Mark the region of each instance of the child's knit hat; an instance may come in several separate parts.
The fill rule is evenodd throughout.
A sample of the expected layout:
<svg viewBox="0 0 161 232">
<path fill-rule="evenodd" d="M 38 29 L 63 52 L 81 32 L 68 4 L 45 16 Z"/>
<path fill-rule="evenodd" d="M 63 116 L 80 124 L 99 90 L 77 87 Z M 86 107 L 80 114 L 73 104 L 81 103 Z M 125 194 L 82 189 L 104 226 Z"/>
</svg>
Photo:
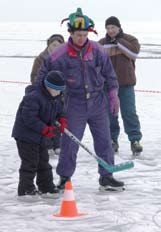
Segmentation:
<svg viewBox="0 0 161 232">
<path fill-rule="evenodd" d="M 64 74 L 62 72 L 58 71 L 50 71 L 47 75 L 44 81 L 45 86 L 49 88 L 61 91 L 65 90 L 65 81 Z"/>
</svg>

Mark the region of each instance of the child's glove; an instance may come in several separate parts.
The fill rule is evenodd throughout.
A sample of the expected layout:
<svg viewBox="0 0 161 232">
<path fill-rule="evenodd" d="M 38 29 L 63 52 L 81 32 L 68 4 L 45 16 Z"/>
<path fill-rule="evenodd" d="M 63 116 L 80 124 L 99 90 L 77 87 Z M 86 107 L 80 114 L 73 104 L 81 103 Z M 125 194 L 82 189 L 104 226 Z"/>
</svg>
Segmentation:
<svg viewBox="0 0 161 232">
<path fill-rule="evenodd" d="M 41 131 L 42 135 L 43 135 L 47 138 L 51 138 L 55 136 L 54 132 L 56 128 L 55 126 L 45 126 L 43 130 Z"/>
<path fill-rule="evenodd" d="M 61 133 L 64 133 L 64 129 L 67 128 L 67 119 L 64 117 L 60 117 L 62 118 L 59 118 L 58 122 L 60 123 L 60 127 L 59 128 Z"/>
<path fill-rule="evenodd" d="M 111 90 L 108 95 L 109 96 L 110 110 L 110 111 L 113 116 L 117 116 L 119 111 L 119 105 L 120 107 L 119 99 L 117 94 L 117 90 L 115 89 L 113 90 Z"/>
</svg>

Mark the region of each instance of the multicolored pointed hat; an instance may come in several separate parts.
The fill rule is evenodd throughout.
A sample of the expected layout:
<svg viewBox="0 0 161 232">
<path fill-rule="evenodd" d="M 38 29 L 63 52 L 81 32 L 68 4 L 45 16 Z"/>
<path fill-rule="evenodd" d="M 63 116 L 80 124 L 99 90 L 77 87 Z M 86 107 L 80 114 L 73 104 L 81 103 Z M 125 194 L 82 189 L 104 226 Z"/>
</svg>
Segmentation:
<svg viewBox="0 0 161 232">
<path fill-rule="evenodd" d="M 93 20 L 88 17 L 89 16 L 83 15 L 82 10 L 81 8 L 77 8 L 77 11 L 75 13 L 71 13 L 68 18 L 63 19 L 61 23 L 62 24 L 64 23 L 62 22 L 69 20 L 68 25 L 67 23 L 68 29 L 69 32 L 73 32 L 77 30 L 81 30 L 93 32 L 96 34 L 97 34 L 97 31 L 93 30 L 94 26 L 95 26 Z"/>
</svg>

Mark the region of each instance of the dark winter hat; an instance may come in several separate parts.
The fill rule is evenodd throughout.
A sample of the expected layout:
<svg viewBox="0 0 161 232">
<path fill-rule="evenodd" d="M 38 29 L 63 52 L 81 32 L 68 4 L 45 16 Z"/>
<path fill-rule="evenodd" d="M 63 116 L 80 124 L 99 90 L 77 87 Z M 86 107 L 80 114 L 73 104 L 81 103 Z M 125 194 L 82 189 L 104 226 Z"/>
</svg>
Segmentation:
<svg viewBox="0 0 161 232">
<path fill-rule="evenodd" d="M 47 75 L 44 81 L 45 86 L 49 88 L 61 91 L 65 90 L 65 81 L 64 74 L 62 72 L 58 71 L 50 71 Z"/>
<path fill-rule="evenodd" d="M 120 28 L 121 28 L 121 25 L 119 19 L 114 16 L 109 17 L 107 20 L 106 18 L 105 25 L 105 29 L 107 26 L 108 25 L 114 25 Z"/>
<path fill-rule="evenodd" d="M 65 42 L 64 39 L 64 37 L 60 34 L 54 34 L 48 38 L 47 41 L 47 46 L 49 46 L 52 42 L 57 41 L 62 44 Z"/>
<path fill-rule="evenodd" d="M 63 19 L 61 23 L 61 24 L 65 21 L 69 20 L 68 25 L 67 23 L 68 27 L 68 31 L 71 32 L 73 32 L 79 30 L 87 31 L 92 32 L 94 32 L 96 34 L 98 33 L 93 29 L 95 25 L 94 26 L 94 21 L 87 16 L 85 15 L 83 15 L 82 10 L 81 8 L 77 8 L 77 11 L 75 13 L 71 13 L 68 18 Z"/>
</svg>

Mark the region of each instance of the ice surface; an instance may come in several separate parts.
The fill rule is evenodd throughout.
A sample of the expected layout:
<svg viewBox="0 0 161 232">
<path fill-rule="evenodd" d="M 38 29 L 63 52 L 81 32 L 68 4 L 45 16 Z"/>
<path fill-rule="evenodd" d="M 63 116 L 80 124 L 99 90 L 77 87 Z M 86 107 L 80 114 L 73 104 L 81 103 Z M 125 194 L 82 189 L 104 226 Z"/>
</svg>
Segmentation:
<svg viewBox="0 0 161 232">
<path fill-rule="evenodd" d="M 126 182 L 126 191 L 119 193 L 100 194 L 98 190 L 98 181 L 97 162 L 82 149 L 79 150 L 78 156 L 77 169 L 72 179 L 73 189 L 79 213 L 88 213 L 88 217 L 75 220 L 59 220 L 53 217 L 53 213 L 59 213 L 62 197 L 60 199 L 46 200 L 44 199 L 37 202 L 30 202 L 18 201 L 17 196 L 18 171 L 20 162 L 14 140 L 10 137 L 17 107 L 24 93 L 25 84 L 7 83 L 0 82 L 0 184 L 0 232 L 33 232 L 37 231 L 42 232 L 82 232 L 86 231 L 91 232 L 122 232 L 161 232 L 161 128 L 161 106 L 160 108 L 161 97 L 161 93 L 141 92 L 136 92 L 136 96 L 137 112 L 140 118 L 143 135 L 142 143 L 144 147 L 143 158 L 139 160 L 135 160 L 135 167 L 130 170 L 117 173 L 115 177 Z M 138 78 L 136 89 L 151 90 L 161 91 L 161 76 L 160 59 L 147 60 L 139 59 L 136 64 L 137 80 Z M 0 80 L 9 80 L 26 82 L 30 80 L 29 76 L 33 59 L 18 59 L 0 58 L 1 75 Z M 122 128 L 119 140 L 120 148 L 120 152 L 116 156 L 116 163 L 124 162 L 131 159 L 130 145 Z M 88 127 L 87 128 L 82 142 L 93 151 L 92 140 Z M 53 172 L 56 184 L 59 178 L 54 171 L 57 164 L 57 157 L 50 156 L 50 161 L 53 167 Z M 17 41 L 14 48 L 20 48 L 20 53 L 26 54 L 25 42 L 21 42 L 21 49 L 19 46 L 19 41 Z M 7 54 L 13 54 L 10 50 L 5 47 L 3 51 Z M 29 39 L 24 30 L 22 38 Z M 30 51 L 34 51 L 35 47 L 32 43 Z M 34 35 L 37 40 L 37 35 L 34 31 Z M 41 36 L 41 40 L 46 37 Z"/>
</svg>

